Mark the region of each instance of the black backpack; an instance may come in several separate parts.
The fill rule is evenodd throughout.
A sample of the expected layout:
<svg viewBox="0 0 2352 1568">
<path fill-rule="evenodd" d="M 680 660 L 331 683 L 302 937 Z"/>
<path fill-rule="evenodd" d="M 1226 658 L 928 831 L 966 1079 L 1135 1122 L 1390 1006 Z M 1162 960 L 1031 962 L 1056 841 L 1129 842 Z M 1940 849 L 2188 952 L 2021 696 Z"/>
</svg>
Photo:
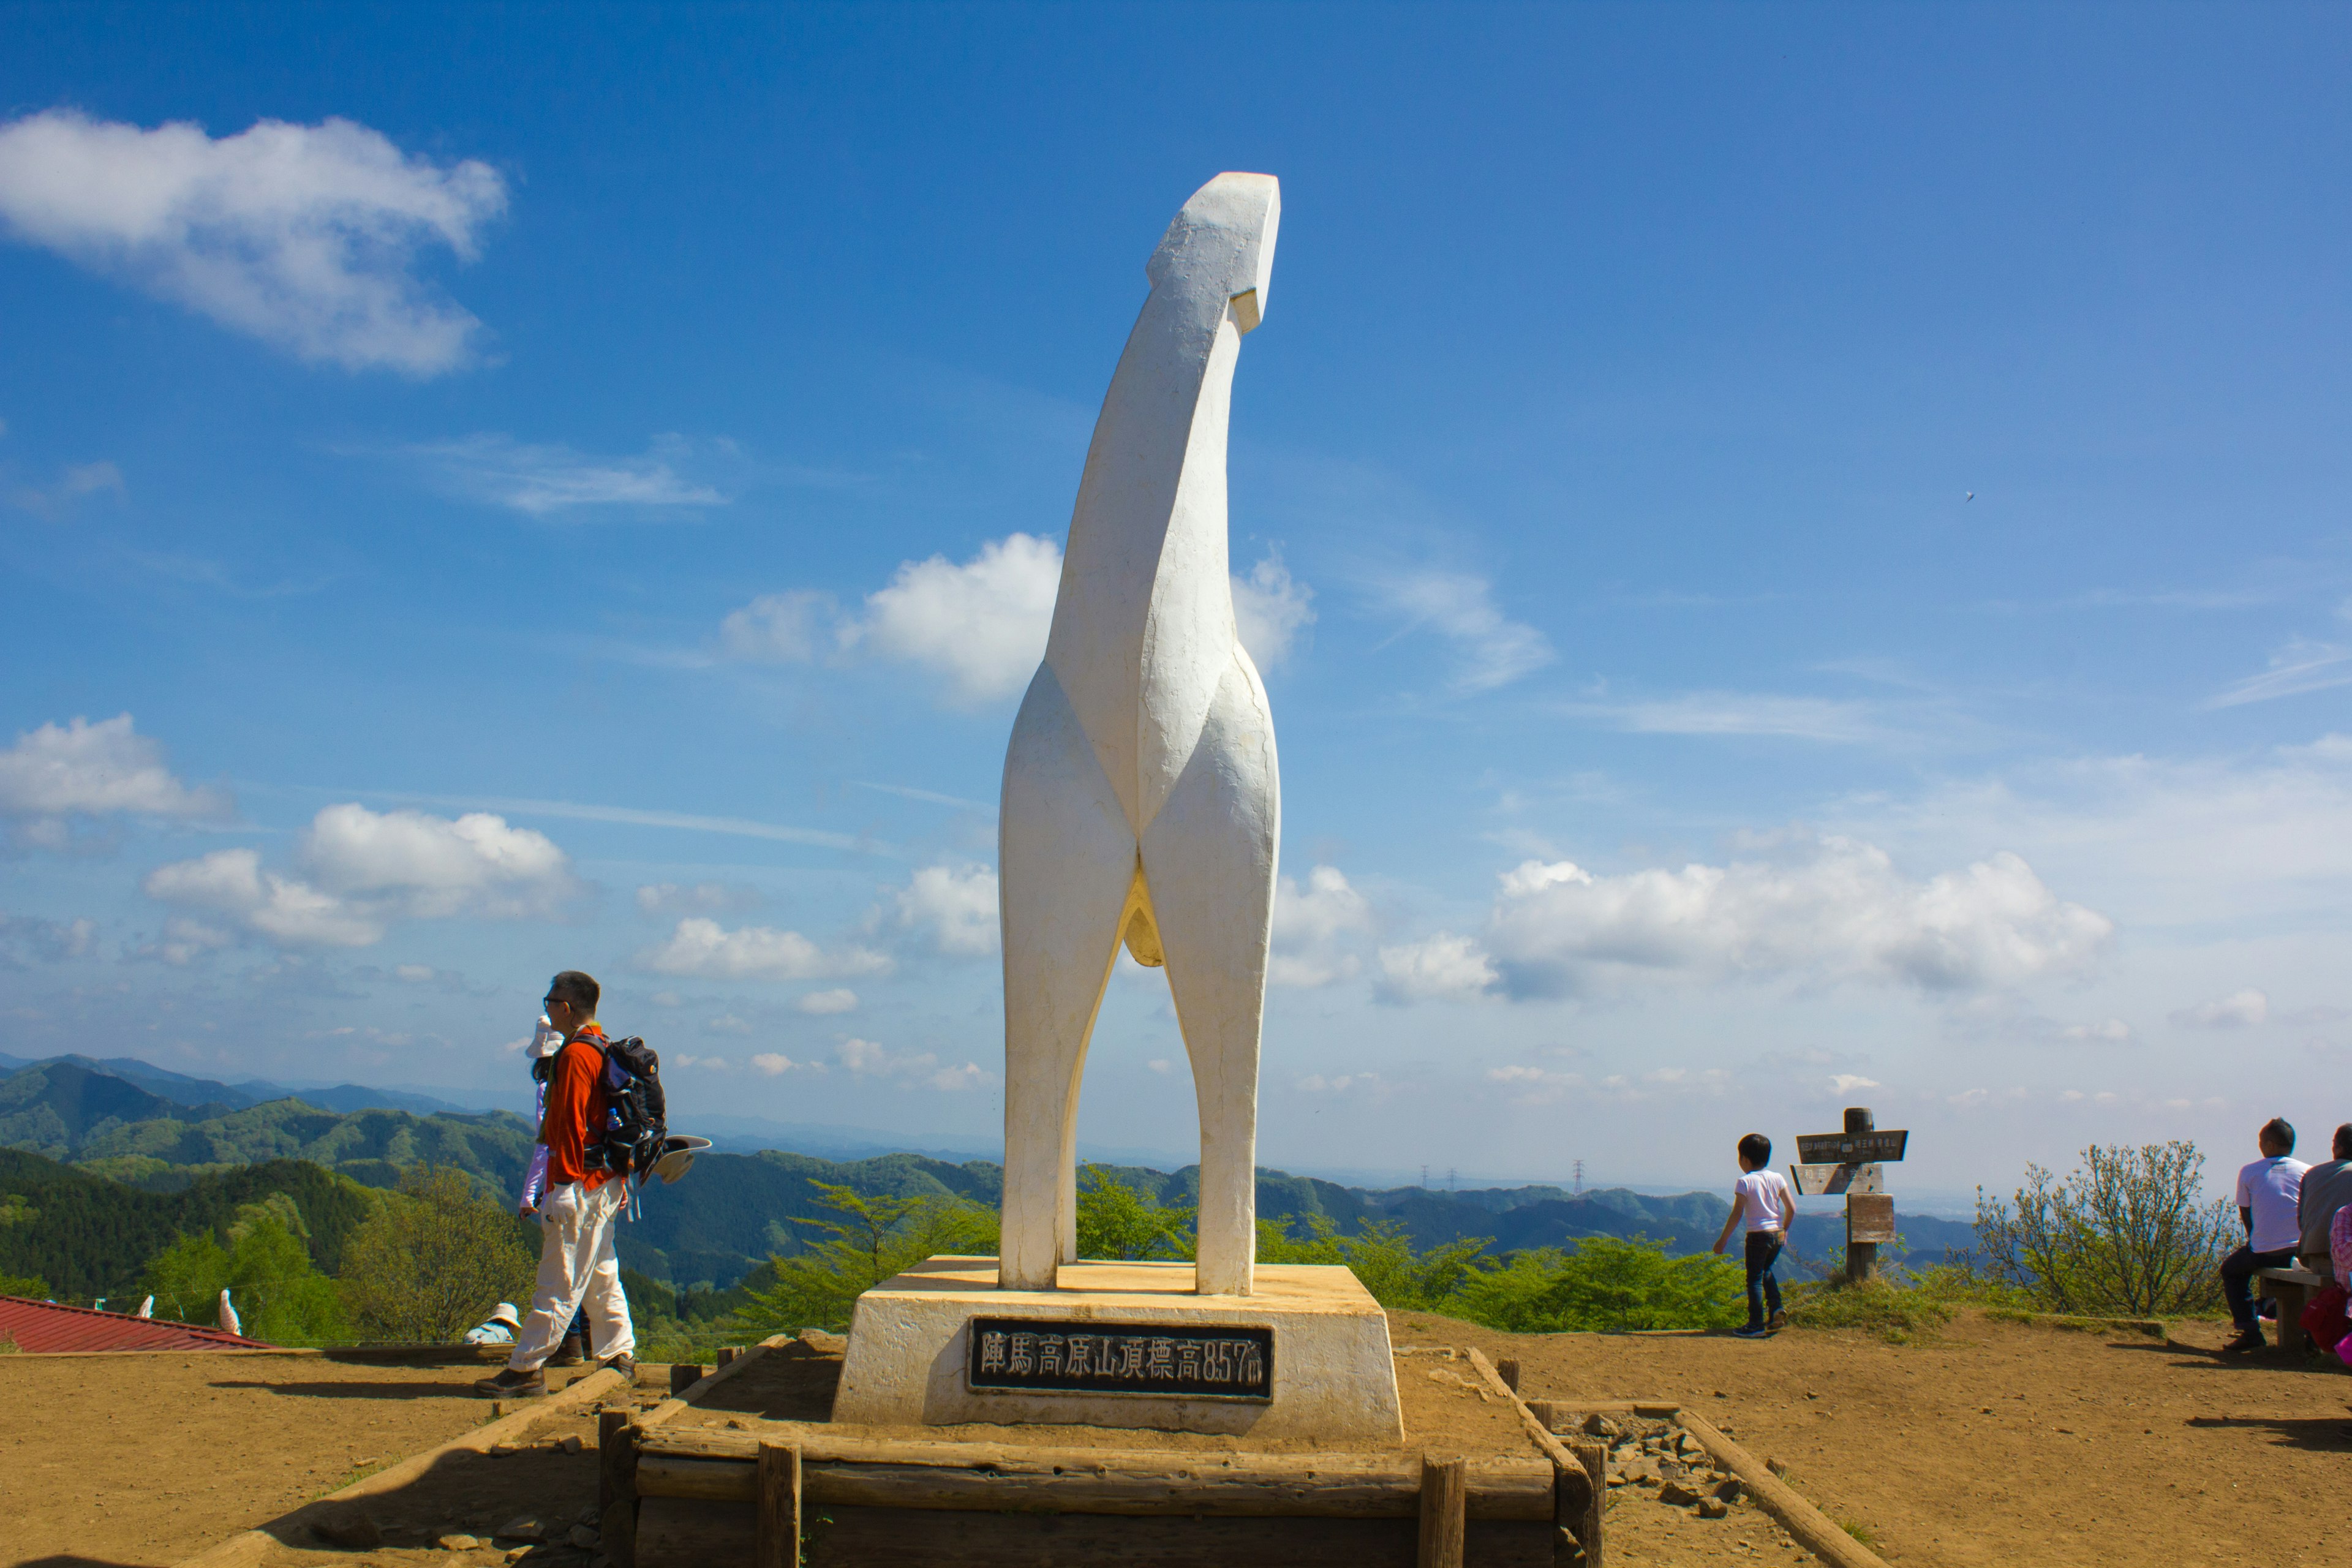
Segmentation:
<svg viewBox="0 0 2352 1568">
<path fill-rule="evenodd" d="M 593 1129 L 583 1156 L 587 1169 L 607 1171 L 616 1175 L 645 1174 L 662 1155 L 667 1136 L 666 1096 L 660 1081 L 658 1054 L 639 1037 L 602 1042 L 604 1088 L 608 1105 L 607 1126 L 599 1133 Z M 553 1056 L 533 1063 L 534 1077 L 545 1083 L 551 1077 Z"/>
</svg>

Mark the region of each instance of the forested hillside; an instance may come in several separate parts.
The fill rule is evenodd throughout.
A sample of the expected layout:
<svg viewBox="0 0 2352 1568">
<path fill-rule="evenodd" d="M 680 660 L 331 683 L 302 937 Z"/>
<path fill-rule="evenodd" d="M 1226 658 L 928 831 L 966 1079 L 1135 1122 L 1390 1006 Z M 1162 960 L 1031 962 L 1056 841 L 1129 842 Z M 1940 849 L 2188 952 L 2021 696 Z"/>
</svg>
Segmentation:
<svg viewBox="0 0 2352 1568">
<path fill-rule="evenodd" d="M 274 1160 L 202 1176 L 176 1193 L 148 1193 L 74 1169 L 37 1154 L 0 1149 L 0 1274 L 40 1279 L 58 1299 L 126 1298 L 150 1260 L 183 1236 L 226 1226 L 241 1206 L 281 1193 L 291 1198 L 306 1227 L 313 1263 L 328 1274 L 340 1267 L 344 1242 L 369 1213 L 374 1201 L 367 1188 L 313 1163 Z"/>
</svg>

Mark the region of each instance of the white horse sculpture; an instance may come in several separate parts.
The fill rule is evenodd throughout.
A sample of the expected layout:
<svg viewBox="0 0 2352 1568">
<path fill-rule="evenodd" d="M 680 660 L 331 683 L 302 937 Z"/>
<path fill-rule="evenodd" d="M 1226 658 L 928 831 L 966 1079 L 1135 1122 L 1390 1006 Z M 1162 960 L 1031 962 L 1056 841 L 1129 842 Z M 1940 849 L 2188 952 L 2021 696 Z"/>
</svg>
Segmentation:
<svg viewBox="0 0 2352 1568">
<path fill-rule="evenodd" d="M 1076 1259 L 1076 1114 L 1087 1042 L 1120 942 L 1145 964 L 1165 964 L 1195 1084 L 1202 1141 L 1197 1291 L 1249 1295 L 1255 1262 L 1255 1130 L 1262 1008 L 1279 836 L 1278 775 L 1270 710 L 1259 675 L 1237 638 L 1228 566 L 1226 449 L 1231 386 L 1242 336 L 1257 326 L 1265 303 L 1279 213 L 1279 184 L 1271 175 L 1221 174 L 1186 202 L 1147 266 L 1152 289 L 1129 336 L 1095 429 L 1076 504 L 1045 658 L 1026 693 L 1007 750 L 1000 824 L 1001 905 L 1006 1010 L 1006 1156 L 999 1286 L 1013 1289 L 1054 1289 L 1060 1263 Z"/>
</svg>

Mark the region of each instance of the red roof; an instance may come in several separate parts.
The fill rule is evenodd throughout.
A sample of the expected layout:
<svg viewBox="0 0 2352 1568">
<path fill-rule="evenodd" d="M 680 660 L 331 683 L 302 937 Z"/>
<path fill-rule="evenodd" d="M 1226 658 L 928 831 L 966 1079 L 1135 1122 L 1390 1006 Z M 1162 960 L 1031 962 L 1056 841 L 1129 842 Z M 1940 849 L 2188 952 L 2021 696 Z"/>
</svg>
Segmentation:
<svg viewBox="0 0 2352 1568">
<path fill-rule="evenodd" d="M 277 1348 L 267 1343 L 215 1329 L 57 1304 L 27 1298 L 0 1296 L 0 1336 L 11 1339 L 22 1352 L 156 1351 L 209 1351 Z"/>
</svg>

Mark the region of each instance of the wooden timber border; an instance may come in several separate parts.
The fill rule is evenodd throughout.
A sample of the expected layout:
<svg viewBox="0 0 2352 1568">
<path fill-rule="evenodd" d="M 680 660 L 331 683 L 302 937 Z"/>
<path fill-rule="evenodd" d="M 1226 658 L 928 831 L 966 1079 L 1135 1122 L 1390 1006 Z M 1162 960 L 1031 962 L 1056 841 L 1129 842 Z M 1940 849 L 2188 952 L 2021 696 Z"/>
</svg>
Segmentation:
<svg viewBox="0 0 2352 1568">
<path fill-rule="evenodd" d="M 950 1568 L 1075 1563 L 1305 1568 L 1601 1568 L 1601 1450 L 1574 1456 L 1548 1432 L 1528 1431 L 1539 1452 L 1522 1458 L 1402 1452 L 1252 1453 L 1247 1451 L 1087 1448 L 859 1436 L 823 1422 L 761 1421 L 754 1427 L 676 1426 L 675 1416 L 753 1358 L 790 1342 L 783 1335 L 736 1353 L 721 1368 L 633 1423 L 608 1411 L 604 1434 L 604 1551 L 625 1568 L 676 1568 L 726 1563 L 798 1568 L 803 1538 L 822 1537 L 827 1555 L 864 1563 Z"/>
<path fill-rule="evenodd" d="M 1469 1352 L 1472 1363 L 1522 1406 L 1530 1424 L 1549 1433 L 1551 1426 L 1578 1415 L 1622 1415 L 1670 1421 L 1690 1434 L 1721 1468 L 1737 1477 L 1763 1508 L 1811 1552 L 1834 1568 L 1889 1568 L 1884 1560 L 1859 1542 L 1747 1449 L 1697 1414 L 1679 1405 L 1648 1401 L 1519 1400 L 1516 1390 L 1508 1389 L 1480 1352 Z"/>
</svg>

